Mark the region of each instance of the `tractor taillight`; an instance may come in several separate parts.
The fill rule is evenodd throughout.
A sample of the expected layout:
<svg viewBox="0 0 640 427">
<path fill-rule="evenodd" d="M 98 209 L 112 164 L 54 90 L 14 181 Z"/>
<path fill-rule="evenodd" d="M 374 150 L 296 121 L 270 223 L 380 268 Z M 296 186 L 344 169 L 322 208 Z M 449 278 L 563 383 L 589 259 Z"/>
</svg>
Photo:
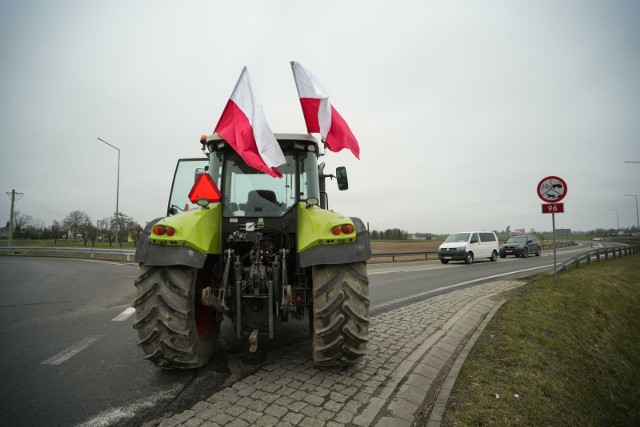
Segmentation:
<svg viewBox="0 0 640 427">
<path fill-rule="evenodd" d="M 155 235 L 162 235 L 173 236 L 175 233 L 175 229 L 171 227 L 167 227 L 160 225 L 155 225 L 152 230 Z"/>
<path fill-rule="evenodd" d="M 331 231 L 333 235 L 348 234 L 352 234 L 355 230 L 354 226 L 351 224 L 345 224 L 341 226 L 334 226 Z"/>
<path fill-rule="evenodd" d="M 354 232 L 354 226 L 351 224 L 346 224 L 341 227 L 341 229 L 342 233 L 346 234 L 350 234 Z"/>
</svg>

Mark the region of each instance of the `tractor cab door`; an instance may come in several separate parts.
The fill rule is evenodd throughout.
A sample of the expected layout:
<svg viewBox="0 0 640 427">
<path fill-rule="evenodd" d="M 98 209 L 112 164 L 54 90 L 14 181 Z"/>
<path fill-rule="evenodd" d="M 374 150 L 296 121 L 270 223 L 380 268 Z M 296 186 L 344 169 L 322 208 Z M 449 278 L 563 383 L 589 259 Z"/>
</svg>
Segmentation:
<svg viewBox="0 0 640 427">
<path fill-rule="evenodd" d="M 201 174 L 209 172 L 209 159 L 205 158 L 190 158 L 188 159 L 180 159 L 177 164 L 174 175 L 167 211 L 167 216 L 175 215 L 181 212 L 200 207 L 190 201 L 188 196 L 194 184 L 196 177 Z"/>
</svg>

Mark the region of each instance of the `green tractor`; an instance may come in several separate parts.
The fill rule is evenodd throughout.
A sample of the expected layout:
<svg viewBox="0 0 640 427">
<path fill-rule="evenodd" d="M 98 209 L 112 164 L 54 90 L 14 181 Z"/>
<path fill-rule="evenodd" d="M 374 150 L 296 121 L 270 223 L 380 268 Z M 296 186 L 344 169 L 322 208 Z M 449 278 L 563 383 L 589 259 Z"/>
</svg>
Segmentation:
<svg viewBox="0 0 640 427">
<path fill-rule="evenodd" d="M 259 336 L 274 337 L 283 321 L 309 319 L 313 362 L 318 366 L 347 366 L 358 362 L 365 353 L 368 339 L 369 295 L 366 262 L 371 256 L 368 230 L 360 219 L 347 217 L 329 210 L 325 184 L 327 178 L 336 178 L 339 189 L 348 189 L 346 169 L 337 167 L 335 176 L 324 174 L 324 164 L 318 164 L 319 150 L 317 139 L 308 134 L 274 134 L 287 160 L 279 169 L 283 178 L 274 178 L 248 166 L 224 139 L 215 134 L 200 139 L 206 158 L 179 160 L 175 173 L 166 217 L 157 219 L 148 224 L 137 246 L 135 258 L 143 272 L 136 280 L 135 318 L 134 325 L 144 357 L 160 368 L 189 369 L 205 365 L 216 350 L 221 321 L 226 317 L 232 320 L 237 339 L 248 338 L 249 351 L 256 351 Z"/>
</svg>

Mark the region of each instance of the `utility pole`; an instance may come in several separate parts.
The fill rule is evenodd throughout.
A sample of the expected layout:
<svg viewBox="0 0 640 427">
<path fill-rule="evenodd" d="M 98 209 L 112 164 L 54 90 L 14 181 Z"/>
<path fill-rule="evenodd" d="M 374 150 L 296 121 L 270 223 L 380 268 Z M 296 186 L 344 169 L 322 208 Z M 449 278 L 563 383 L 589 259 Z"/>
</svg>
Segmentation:
<svg viewBox="0 0 640 427">
<path fill-rule="evenodd" d="M 8 238 L 8 242 L 7 246 L 10 247 L 12 246 L 12 241 L 14 225 L 14 208 L 16 195 L 22 196 L 22 193 L 16 193 L 15 189 L 13 189 L 10 194 L 8 191 L 6 194 L 11 196 L 10 215 L 9 223 Z"/>
</svg>

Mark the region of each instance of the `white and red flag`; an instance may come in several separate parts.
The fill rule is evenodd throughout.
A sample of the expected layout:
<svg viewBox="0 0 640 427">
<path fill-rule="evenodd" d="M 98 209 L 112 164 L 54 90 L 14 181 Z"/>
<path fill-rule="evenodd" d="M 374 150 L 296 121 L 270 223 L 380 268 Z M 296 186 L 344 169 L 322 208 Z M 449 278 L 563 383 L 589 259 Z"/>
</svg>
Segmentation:
<svg viewBox="0 0 640 427">
<path fill-rule="evenodd" d="M 315 75 L 310 72 L 297 62 L 292 60 L 291 64 L 308 132 L 313 133 L 320 133 L 323 141 L 330 151 L 337 152 L 346 148 L 352 151 L 359 160 L 359 144 L 346 122 L 329 101 L 329 95 Z"/>
<path fill-rule="evenodd" d="M 248 69 L 244 67 L 229 100 L 226 105 L 224 110 L 214 131 L 229 143 L 248 165 L 274 177 L 283 177 L 276 167 L 286 163 L 284 155 L 277 141 L 266 120 L 262 106 L 258 101 L 252 87 Z"/>
</svg>

